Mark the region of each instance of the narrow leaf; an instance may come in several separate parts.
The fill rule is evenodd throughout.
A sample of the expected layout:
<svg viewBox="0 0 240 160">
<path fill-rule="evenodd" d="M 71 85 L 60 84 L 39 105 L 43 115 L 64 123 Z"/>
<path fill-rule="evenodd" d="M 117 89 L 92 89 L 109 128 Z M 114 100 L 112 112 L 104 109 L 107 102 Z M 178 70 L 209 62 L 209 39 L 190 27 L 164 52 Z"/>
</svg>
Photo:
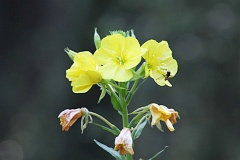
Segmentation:
<svg viewBox="0 0 240 160">
<path fill-rule="evenodd" d="M 140 138 L 138 137 L 141 135 L 142 131 L 144 128 L 147 122 L 147 120 L 144 121 L 144 122 L 139 125 L 133 137 L 134 137 L 134 139 Z"/>
<path fill-rule="evenodd" d="M 112 148 L 109 147 L 104 144 L 101 143 L 94 139 L 94 142 L 100 147 L 109 153 L 118 160 L 126 160 L 126 158 L 125 157 L 120 155 L 118 151 L 116 151 Z"/>
<path fill-rule="evenodd" d="M 110 94 L 111 102 L 112 104 L 114 109 L 121 112 L 121 109 L 118 103 L 119 102 L 116 98 L 115 96 L 111 96 Z"/>
<path fill-rule="evenodd" d="M 165 146 L 165 148 L 164 149 L 160 151 L 151 158 L 148 160 L 153 160 L 155 158 L 164 151 L 165 151 L 165 149 L 169 146 Z"/>
</svg>

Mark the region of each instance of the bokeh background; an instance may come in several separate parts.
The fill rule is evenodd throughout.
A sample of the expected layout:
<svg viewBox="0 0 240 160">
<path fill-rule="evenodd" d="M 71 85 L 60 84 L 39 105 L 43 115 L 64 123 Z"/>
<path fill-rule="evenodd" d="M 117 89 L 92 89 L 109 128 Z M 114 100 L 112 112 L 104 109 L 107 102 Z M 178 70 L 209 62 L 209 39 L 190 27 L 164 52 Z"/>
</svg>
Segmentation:
<svg viewBox="0 0 240 160">
<path fill-rule="evenodd" d="M 0 160 L 104 160 L 113 159 L 110 155 L 96 145 L 93 138 L 113 148 L 115 137 L 90 124 L 82 135 L 79 121 L 67 132 L 62 132 L 57 115 L 66 108 L 76 108 L 86 106 L 90 110 L 101 114 L 120 127 L 121 123 L 117 113 L 113 110 L 107 96 L 99 105 L 97 102 L 100 92 L 96 85 L 87 94 L 72 94 L 70 83 L 65 77 L 65 70 L 71 66 L 72 62 L 63 50 L 66 46 L 75 51 L 89 50 L 94 53 L 95 47 L 93 41 L 94 26 L 98 28 L 99 34 L 103 37 L 109 33 L 108 31 L 120 29 L 127 30 L 134 29 L 135 33 L 141 44 L 150 39 L 154 39 L 158 41 L 167 40 L 179 65 L 178 73 L 171 81 L 174 87 L 159 87 L 150 79 L 145 82 L 130 105 L 130 111 L 136 108 L 153 102 L 165 105 L 176 110 L 180 113 L 181 118 L 175 126 L 175 132 L 170 133 L 164 125 L 165 132 L 160 132 L 154 127 L 147 125 L 140 139 L 136 139 L 134 159 L 142 158 L 146 160 L 166 146 L 170 146 L 157 159 L 182 160 L 240 160 L 240 83 L 240 4 L 238 0 L 203 0 L 199 1 L 185 0 L 76 0 L 70 1 L 64 0 L 0 0 L 0 44 L 1 48 L 0 61 L 0 83 L 1 87 L 0 98 Z"/>
</svg>

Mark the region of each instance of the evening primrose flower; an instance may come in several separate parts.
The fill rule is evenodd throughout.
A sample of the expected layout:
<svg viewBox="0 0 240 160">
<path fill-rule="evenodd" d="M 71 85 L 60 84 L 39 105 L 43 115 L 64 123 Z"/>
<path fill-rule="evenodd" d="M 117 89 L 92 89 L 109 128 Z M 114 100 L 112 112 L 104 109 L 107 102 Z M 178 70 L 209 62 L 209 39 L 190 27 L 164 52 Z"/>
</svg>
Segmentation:
<svg viewBox="0 0 240 160">
<path fill-rule="evenodd" d="M 64 131 L 68 131 L 69 129 L 77 120 L 78 119 L 82 116 L 82 109 L 78 108 L 79 109 L 67 109 L 63 111 L 59 114 L 58 118 L 60 118 L 60 125 L 62 126 L 62 130 Z"/>
<path fill-rule="evenodd" d="M 102 78 L 102 77 L 98 70 L 98 65 L 95 60 L 94 56 L 89 52 L 87 51 L 82 51 L 84 52 L 80 52 L 75 55 L 73 60 L 74 62 L 70 69 L 69 68 L 66 72 L 66 76 L 71 82 L 72 89 L 74 93 L 84 93 L 88 91 L 93 85 L 98 83 L 101 82 Z"/>
<path fill-rule="evenodd" d="M 177 123 L 176 118 L 179 117 L 178 114 L 178 112 L 173 109 L 168 109 L 166 106 L 160 105 L 154 103 L 150 105 L 150 110 L 152 117 L 152 119 L 151 126 L 156 125 L 160 120 L 165 122 L 165 123 L 170 131 L 174 131 L 175 130 L 173 126 L 173 124 Z"/>
<path fill-rule="evenodd" d="M 173 77 L 177 72 L 178 67 L 177 62 L 172 56 L 172 52 L 168 45 L 169 44 L 165 41 L 161 41 L 159 44 L 157 41 L 153 40 L 149 40 L 142 45 L 142 48 L 146 48 L 148 49 L 146 53 L 143 56 L 146 62 L 145 69 L 145 78 L 149 76 L 154 79 L 157 84 L 161 86 L 167 85 L 168 86 L 172 86 L 168 80 L 169 77 Z"/>
<path fill-rule="evenodd" d="M 123 155 L 128 154 L 128 153 L 132 155 L 134 154 L 134 152 L 132 146 L 133 141 L 132 139 L 131 132 L 129 128 L 125 128 L 123 129 L 122 129 L 120 133 L 115 139 L 115 146 L 114 150 L 119 150 L 120 154 Z"/>
<path fill-rule="evenodd" d="M 125 82 L 131 79 L 133 76 L 131 69 L 139 64 L 141 60 L 141 56 L 145 53 L 146 49 L 141 49 L 140 45 L 137 39 L 132 37 L 124 37 L 123 35 L 119 34 L 114 34 L 106 37 L 102 39 L 101 43 L 101 47 L 94 53 L 95 58 L 96 56 L 97 61 L 101 66 L 100 70 L 104 79 L 112 79 L 119 82 Z"/>
</svg>

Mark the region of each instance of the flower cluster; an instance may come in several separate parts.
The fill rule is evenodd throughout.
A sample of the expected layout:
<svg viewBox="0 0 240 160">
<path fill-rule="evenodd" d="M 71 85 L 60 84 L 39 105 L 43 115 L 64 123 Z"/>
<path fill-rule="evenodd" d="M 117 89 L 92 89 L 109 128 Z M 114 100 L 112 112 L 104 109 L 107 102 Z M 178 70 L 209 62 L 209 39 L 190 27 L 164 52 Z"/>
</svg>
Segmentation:
<svg viewBox="0 0 240 160">
<path fill-rule="evenodd" d="M 140 135 L 147 122 L 152 118 L 151 122 L 151 126 L 155 125 L 159 130 L 163 131 L 160 121 L 164 121 L 169 131 L 175 131 L 173 125 L 177 123 L 177 118 L 179 118 L 178 112 L 163 105 L 160 105 L 153 103 L 137 109 L 131 113 L 128 113 L 129 105 L 134 95 L 140 86 L 142 81 L 143 82 L 149 77 L 153 79 L 159 86 L 172 86 L 168 79 L 171 78 L 177 73 L 178 67 L 177 61 L 172 56 L 172 52 L 168 45 L 167 41 L 158 42 L 154 40 L 149 40 L 141 45 L 132 31 L 122 32 L 124 31 L 116 31 L 110 32 L 111 34 L 101 39 L 96 30 L 95 29 L 94 39 L 96 50 L 93 54 L 89 51 L 75 52 L 67 48 L 65 50 L 73 62 L 72 66 L 66 72 L 66 76 L 69 81 L 71 81 L 72 91 L 75 93 L 85 93 L 91 89 L 93 85 L 97 84 L 101 89 L 102 92 L 99 98 L 99 103 L 107 93 L 110 97 L 113 108 L 118 111 L 122 118 L 123 125 L 121 130 L 103 117 L 96 113 L 88 111 L 86 108 L 71 109 L 67 109 L 61 112 L 58 117 L 63 130 L 68 131 L 71 126 L 79 119 L 81 119 L 81 125 L 82 133 L 89 123 L 93 124 L 115 135 L 116 135 L 114 148 L 109 147 L 95 140 L 96 144 L 108 152 L 117 159 L 127 160 L 131 160 L 134 153 L 133 147 L 133 143 Z M 104 125 L 93 122 L 93 116 L 103 121 L 106 124 Z M 129 115 L 135 115 L 130 122 Z M 154 157 L 158 155 L 157 153 Z"/>
<path fill-rule="evenodd" d="M 93 54 L 88 51 L 79 52 L 77 53 L 72 51 L 68 49 L 65 50 L 70 56 L 74 62 L 70 69 L 66 70 L 66 76 L 71 82 L 73 89 L 73 93 L 84 93 L 88 91 L 94 84 L 100 84 L 104 80 L 113 80 L 117 82 L 126 82 L 142 78 L 146 78 L 149 76 L 154 79 L 154 80 L 158 85 L 162 86 L 166 85 L 171 86 L 168 79 L 176 74 L 178 67 L 176 60 L 172 56 L 172 52 L 168 45 L 169 44 L 165 41 L 158 42 L 154 40 L 150 40 L 146 42 L 141 46 L 135 36 L 126 35 L 125 36 L 117 32 L 116 34 L 109 35 L 102 39 L 99 46 L 97 46 L 97 50 Z M 143 57 L 145 61 L 139 69 L 141 70 L 136 70 L 136 66 L 140 63 Z"/>
</svg>

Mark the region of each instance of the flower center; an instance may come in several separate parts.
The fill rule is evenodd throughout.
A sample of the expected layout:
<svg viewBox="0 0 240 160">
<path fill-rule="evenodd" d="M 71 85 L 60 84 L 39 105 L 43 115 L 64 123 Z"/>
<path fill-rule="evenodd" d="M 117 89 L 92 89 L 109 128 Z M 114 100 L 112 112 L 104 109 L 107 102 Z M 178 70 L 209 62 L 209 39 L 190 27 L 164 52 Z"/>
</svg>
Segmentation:
<svg viewBox="0 0 240 160">
<path fill-rule="evenodd" d="M 124 65 L 124 59 L 123 61 L 122 57 L 117 57 L 117 60 L 120 65 Z"/>
</svg>

